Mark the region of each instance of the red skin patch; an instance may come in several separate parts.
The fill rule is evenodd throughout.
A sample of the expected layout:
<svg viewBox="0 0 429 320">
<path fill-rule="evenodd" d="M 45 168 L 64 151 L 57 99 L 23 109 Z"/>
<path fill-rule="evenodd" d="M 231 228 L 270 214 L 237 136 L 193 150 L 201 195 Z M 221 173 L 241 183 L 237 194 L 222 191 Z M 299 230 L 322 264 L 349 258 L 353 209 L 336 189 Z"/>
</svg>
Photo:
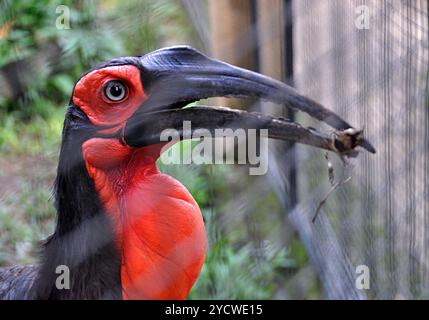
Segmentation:
<svg viewBox="0 0 429 320">
<path fill-rule="evenodd" d="M 137 109 L 143 103 L 148 99 L 143 90 L 141 83 L 140 72 L 137 67 L 128 65 L 122 66 L 112 66 L 90 72 L 79 80 L 75 87 L 73 95 L 73 103 L 81 108 L 85 113 L 93 124 L 99 126 L 110 126 L 123 124 Z M 104 97 L 104 85 L 111 80 L 121 80 L 128 88 L 128 96 L 119 102 L 113 102 Z"/>
<path fill-rule="evenodd" d="M 121 254 L 121 275 L 123 299 L 185 299 L 196 280 L 200 272 L 205 259 L 206 244 L 205 229 L 200 209 L 190 193 L 181 183 L 169 176 L 159 172 L 156 166 L 156 161 L 159 157 L 162 144 L 135 149 L 123 145 L 116 139 L 93 138 L 83 143 L 82 150 L 87 169 L 94 182 L 99 197 L 114 225 L 117 246 Z M 96 70 L 83 77 L 75 87 L 73 102 L 85 112 L 94 125 L 114 125 L 116 130 L 123 128 L 126 121 L 147 98 L 140 83 L 140 72 L 135 66 L 118 66 Z M 103 86 L 108 80 L 120 79 L 130 87 L 128 97 L 120 103 L 109 104 L 103 96 Z"/>
</svg>

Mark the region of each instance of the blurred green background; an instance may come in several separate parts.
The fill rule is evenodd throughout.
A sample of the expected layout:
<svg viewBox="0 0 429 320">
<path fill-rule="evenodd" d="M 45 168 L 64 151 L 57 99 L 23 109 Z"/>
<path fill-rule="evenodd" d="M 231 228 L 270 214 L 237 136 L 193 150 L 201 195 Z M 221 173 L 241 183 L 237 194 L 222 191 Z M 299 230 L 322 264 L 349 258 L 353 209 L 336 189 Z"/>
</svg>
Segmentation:
<svg viewBox="0 0 429 320">
<path fill-rule="evenodd" d="M 36 263 L 38 243 L 52 232 L 55 218 L 51 193 L 56 167 L 63 117 L 74 83 L 85 70 L 98 63 L 114 57 L 141 54 L 163 46 L 175 44 L 195 44 L 195 35 L 181 2 L 172 0 L 114 1 L 76 1 L 32 0 L 2 1 L 0 7 L 0 267 L 17 264 Z M 241 204 L 236 197 L 243 184 L 252 185 L 259 193 L 260 177 L 247 177 L 245 168 L 231 166 L 161 165 L 161 170 L 176 177 L 187 186 L 201 207 L 206 224 L 208 239 L 208 251 L 205 266 L 189 297 L 193 299 L 224 299 L 316 298 L 320 296 L 320 284 L 313 272 L 309 271 L 308 259 L 302 244 L 296 237 L 288 238 L 287 245 L 281 240 L 285 231 L 282 227 L 283 214 L 273 191 L 267 190 L 257 197 L 250 197 L 246 203 L 245 215 L 234 212 Z M 59 15 L 56 11 L 57 5 L 67 5 L 71 11 L 70 29 L 57 29 L 54 24 Z M 298 284 L 293 280 L 298 276 L 307 280 Z"/>
</svg>

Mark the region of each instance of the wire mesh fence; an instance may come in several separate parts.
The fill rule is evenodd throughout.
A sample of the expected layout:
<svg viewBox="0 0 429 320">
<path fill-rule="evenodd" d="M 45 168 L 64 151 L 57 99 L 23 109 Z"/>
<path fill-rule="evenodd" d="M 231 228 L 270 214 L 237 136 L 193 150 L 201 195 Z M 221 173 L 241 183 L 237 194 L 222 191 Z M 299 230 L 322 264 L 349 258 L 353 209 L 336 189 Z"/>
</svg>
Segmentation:
<svg viewBox="0 0 429 320">
<path fill-rule="evenodd" d="M 298 234 L 322 283 L 325 297 L 345 299 L 429 298 L 429 244 L 428 191 L 429 51 L 429 5 L 428 1 L 368 0 L 281 1 L 254 0 L 232 4 L 222 1 L 222 7 L 231 10 L 246 10 L 251 23 L 232 37 L 242 39 L 234 48 L 236 55 L 254 54 L 254 69 L 293 85 L 303 94 L 312 98 L 348 119 L 354 127 L 361 128 L 377 148 L 377 154 L 362 153 L 347 164 L 333 157 L 334 179 L 341 186 L 333 192 L 328 175 L 328 164 L 321 151 L 297 145 L 291 148 L 274 142 L 270 145 L 271 159 L 267 183 L 271 185 L 289 220 L 283 227 L 292 227 Z M 370 290 L 359 290 L 356 285 L 358 266 L 367 266 L 370 273 Z M 290 113 L 279 111 L 279 106 L 261 104 L 264 111 L 291 117 Z M 317 126 L 304 115 L 297 114 L 297 121 L 311 126 Z M 215 53 L 222 55 L 225 43 L 218 45 L 215 41 Z M 315 222 L 311 222 L 319 206 L 321 210 Z M 212 28 L 218 29 L 218 21 L 212 21 Z"/>
<path fill-rule="evenodd" d="M 351 175 L 351 181 L 343 186 L 327 201 L 322 213 L 311 229 L 303 228 L 302 236 L 314 251 L 314 260 L 319 266 L 327 296 L 333 298 L 354 297 L 356 265 L 367 265 L 371 273 L 371 289 L 365 293 L 368 298 L 428 298 L 429 291 L 428 274 L 429 221 L 428 216 L 428 80 L 429 39 L 428 18 L 428 1 L 310 1 L 294 1 L 293 9 L 295 74 L 294 78 L 297 89 L 338 112 L 358 127 L 364 128 L 366 134 L 377 148 L 377 155 L 361 154 L 358 159 L 344 169 L 343 164 L 335 163 L 336 175 Z M 304 224 L 309 219 L 297 218 L 302 213 L 313 214 L 316 203 L 310 203 L 313 195 L 323 195 L 330 188 L 326 171 L 320 164 L 320 154 L 312 150 L 298 148 L 299 204 L 292 216 L 296 224 Z M 362 18 L 368 20 L 366 25 L 359 24 Z M 339 282 L 345 286 L 335 287 Z"/>
</svg>

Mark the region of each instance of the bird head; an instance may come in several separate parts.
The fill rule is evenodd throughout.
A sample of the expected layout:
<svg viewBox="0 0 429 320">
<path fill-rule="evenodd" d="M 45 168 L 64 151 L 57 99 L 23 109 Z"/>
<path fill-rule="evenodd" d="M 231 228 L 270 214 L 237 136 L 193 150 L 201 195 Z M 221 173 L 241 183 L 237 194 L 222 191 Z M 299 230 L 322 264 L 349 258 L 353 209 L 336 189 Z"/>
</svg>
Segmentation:
<svg viewBox="0 0 429 320">
<path fill-rule="evenodd" d="M 187 104 L 201 99 L 220 96 L 261 98 L 304 112 L 341 132 L 352 128 L 344 119 L 316 102 L 299 94 L 292 88 L 283 83 L 257 73 L 210 58 L 188 46 L 178 46 L 158 50 L 142 56 L 120 58 L 98 65 L 83 75 L 76 83 L 66 115 L 56 186 L 56 203 L 58 215 L 56 232 L 48 244 L 47 252 L 52 265 L 71 264 L 80 271 L 74 271 L 76 284 L 91 277 L 78 276 L 97 269 L 90 264 L 107 265 L 111 260 L 116 262 L 100 274 L 104 276 L 92 287 L 106 286 L 106 274 L 113 272 L 112 278 L 118 279 L 124 298 L 185 298 L 197 277 L 204 261 L 205 249 L 204 225 L 198 206 L 189 193 L 179 182 L 158 172 L 155 163 L 165 142 L 160 141 L 162 130 L 175 128 L 184 136 L 182 121 L 191 121 L 192 129 L 243 128 L 269 129 L 269 137 L 300 142 L 344 154 L 360 146 L 371 152 L 376 152 L 359 130 L 350 131 L 337 140 L 283 119 L 276 119 L 269 116 L 228 109 L 196 107 L 184 108 Z M 52 267 L 46 267 L 44 272 L 48 277 L 52 276 Z M 90 284 L 85 283 L 75 288 L 89 288 Z M 111 249 L 118 255 L 117 259 L 112 259 Z M 43 290 L 50 294 L 51 287 L 45 286 Z M 114 249 L 109 247 L 110 240 L 115 243 Z M 102 255 L 100 247 L 108 251 Z"/>
<path fill-rule="evenodd" d="M 353 127 L 338 115 L 312 100 L 300 95 L 292 88 L 283 83 L 257 73 L 230 65 L 208 57 L 188 46 L 178 46 L 158 50 L 142 56 L 115 59 L 97 66 L 82 76 L 75 86 L 70 108 L 76 108 L 83 112 L 93 127 L 90 137 L 98 137 L 102 138 L 115 137 L 124 145 L 134 148 L 140 148 L 156 143 L 164 127 L 159 122 L 164 120 L 165 125 L 177 125 L 179 121 L 171 122 L 172 113 L 179 120 L 185 120 L 181 113 L 174 110 L 182 109 L 187 118 L 193 124 L 195 129 L 205 125 L 209 130 L 227 124 L 232 112 L 218 112 L 216 118 L 211 118 L 196 108 L 191 112 L 182 108 L 190 103 L 204 98 L 225 96 L 232 97 L 256 97 L 282 104 L 294 110 L 301 110 L 339 130 L 346 130 Z M 361 139 L 358 144 L 371 152 L 375 151 L 368 141 Z M 206 111 L 212 117 L 213 111 Z M 239 118 L 234 120 L 241 123 Z"/>
</svg>

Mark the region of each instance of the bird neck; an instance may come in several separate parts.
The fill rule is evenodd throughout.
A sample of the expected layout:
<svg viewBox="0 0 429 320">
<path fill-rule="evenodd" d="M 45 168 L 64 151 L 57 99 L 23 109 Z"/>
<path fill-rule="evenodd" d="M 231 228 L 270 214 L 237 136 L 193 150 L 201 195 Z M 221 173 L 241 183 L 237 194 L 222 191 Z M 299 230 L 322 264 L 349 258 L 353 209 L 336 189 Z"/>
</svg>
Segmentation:
<svg viewBox="0 0 429 320">
<path fill-rule="evenodd" d="M 156 162 L 164 145 L 157 145 L 135 150 L 124 146 L 114 139 L 91 139 L 83 144 L 83 153 L 88 172 L 94 183 L 99 199 L 113 226 L 116 248 L 120 254 L 121 264 L 120 272 L 123 299 L 185 299 L 199 274 L 205 258 L 206 239 L 203 220 L 199 207 L 187 189 L 179 182 L 173 178 L 158 171 Z M 111 152 L 108 159 L 104 156 L 107 149 Z"/>
<path fill-rule="evenodd" d="M 32 292 L 33 299 L 121 299 L 122 295 L 120 275 L 120 266 L 121 260 L 114 241 L 113 227 L 110 219 L 106 216 L 104 207 L 97 195 L 94 183 L 88 173 L 81 150 L 81 145 L 77 139 L 64 139 L 61 149 L 55 188 L 55 203 L 57 211 L 57 220 L 54 234 L 44 243 L 42 261 Z M 60 265 L 68 268 L 69 286 L 57 287 L 57 281 L 60 275 L 57 270 Z"/>
</svg>

